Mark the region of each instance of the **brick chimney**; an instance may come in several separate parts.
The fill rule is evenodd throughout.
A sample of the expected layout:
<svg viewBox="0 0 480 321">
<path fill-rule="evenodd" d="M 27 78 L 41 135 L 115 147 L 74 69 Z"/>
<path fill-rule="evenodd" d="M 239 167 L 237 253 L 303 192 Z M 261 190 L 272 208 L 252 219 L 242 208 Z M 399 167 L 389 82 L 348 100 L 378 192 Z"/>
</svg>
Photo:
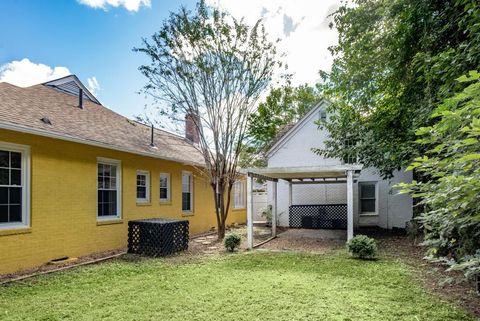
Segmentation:
<svg viewBox="0 0 480 321">
<path fill-rule="evenodd" d="M 195 144 L 199 144 L 200 140 L 199 127 L 201 124 L 200 117 L 197 115 L 190 113 L 185 116 L 185 137 L 193 143 Z"/>
</svg>

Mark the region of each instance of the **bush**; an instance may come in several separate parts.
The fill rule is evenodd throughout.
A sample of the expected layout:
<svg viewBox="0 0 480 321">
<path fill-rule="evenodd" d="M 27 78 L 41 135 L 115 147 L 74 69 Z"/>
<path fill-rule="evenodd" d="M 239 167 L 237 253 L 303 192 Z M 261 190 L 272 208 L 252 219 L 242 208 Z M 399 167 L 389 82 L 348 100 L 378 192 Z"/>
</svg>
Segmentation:
<svg viewBox="0 0 480 321">
<path fill-rule="evenodd" d="M 362 259 L 372 259 L 376 257 L 377 253 L 377 245 L 375 240 L 364 235 L 357 235 L 347 242 L 347 248 L 350 253 L 355 257 Z"/>
<path fill-rule="evenodd" d="M 241 238 L 240 235 L 234 233 L 230 233 L 232 234 L 227 235 L 224 240 L 224 245 L 227 250 L 227 251 L 232 252 L 238 247 L 239 247 L 241 242 Z"/>
</svg>

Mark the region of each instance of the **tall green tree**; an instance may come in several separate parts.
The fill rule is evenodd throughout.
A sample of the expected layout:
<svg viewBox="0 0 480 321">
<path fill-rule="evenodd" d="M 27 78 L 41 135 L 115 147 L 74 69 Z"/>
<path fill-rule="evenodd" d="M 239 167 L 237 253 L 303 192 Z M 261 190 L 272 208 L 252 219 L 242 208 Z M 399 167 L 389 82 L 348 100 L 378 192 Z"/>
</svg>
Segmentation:
<svg viewBox="0 0 480 321">
<path fill-rule="evenodd" d="M 317 88 L 306 84 L 295 87 L 288 84 L 284 86 L 272 89 L 266 99 L 259 104 L 256 112 L 250 115 L 247 134 L 248 140 L 245 152 L 242 158 L 242 165 L 247 166 L 260 166 L 265 165 L 264 153 L 276 138 L 279 133 L 286 125 L 293 124 L 301 118 L 321 99 Z"/>
<path fill-rule="evenodd" d="M 323 73 L 322 92 L 331 101 L 332 117 L 330 123 L 325 124 L 332 137 L 318 154 L 330 157 L 344 157 L 345 153 L 356 153 L 359 163 L 379 168 L 384 176 L 390 176 L 393 171 L 407 165 L 411 159 L 423 151 L 424 146 L 414 144 L 416 129 L 436 122 L 429 116 L 437 104 L 463 87 L 455 79 L 471 70 L 477 70 L 480 64 L 480 7 L 477 0 L 354 0 L 354 6 L 341 6 L 334 15 L 334 24 L 339 33 L 339 43 L 330 50 L 335 58 L 330 75 Z"/>
<path fill-rule="evenodd" d="M 140 66 L 139 70 L 148 79 L 143 91 L 153 97 L 158 104 L 160 115 L 169 115 L 173 120 L 187 118 L 193 121 L 199 136 L 198 149 L 202 153 L 205 164 L 201 168 L 212 189 L 215 206 L 219 240 L 224 237 L 227 217 L 229 212 L 232 188 L 238 177 L 238 160 L 243 148 L 246 134 L 248 117 L 254 111 L 259 99 L 269 85 L 273 75 L 280 63 L 277 59 L 275 44 L 267 40 L 267 36 L 261 20 L 252 27 L 218 9 L 207 6 L 204 1 L 200 1 L 193 12 L 182 7 L 178 12 L 172 13 L 157 32 L 148 40 L 144 38 L 142 46 L 133 50 L 145 54 L 149 60 L 148 64 Z"/>
<path fill-rule="evenodd" d="M 447 99 L 434 110 L 431 116 L 434 125 L 422 127 L 416 131 L 417 137 L 417 144 L 423 146 L 426 151 L 421 156 L 416 157 L 408 169 L 419 171 L 430 179 L 424 181 L 414 181 L 409 184 L 401 184 L 404 192 L 411 193 L 413 197 L 419 198 L 425 209 L 418 219 L 423 224 L 425 232 L 425 244 L 428 248 L 429 254 L 434 257 L 445 257 L 452 261 L 471 275 L 480 274 L 480 75 L 476 72 L 470 72 L 469 76 L 463 76 L 459 78 L 459 83 L 470 84 L 463 91 Z"/>
</svg>

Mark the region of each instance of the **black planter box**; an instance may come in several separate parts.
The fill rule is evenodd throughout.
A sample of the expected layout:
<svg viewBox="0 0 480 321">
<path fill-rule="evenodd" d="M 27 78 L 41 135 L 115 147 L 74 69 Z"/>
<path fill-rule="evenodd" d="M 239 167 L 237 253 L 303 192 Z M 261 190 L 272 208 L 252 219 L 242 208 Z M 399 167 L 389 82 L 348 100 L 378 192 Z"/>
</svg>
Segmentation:
<svg viewBox="0 0 480 321">
<path fill-rule="evenodd" d="M 158 218 L 153 219 L 133 220 L 128 222 L 128 253 L 139 254 L 149 256 L 165 256 L 188 249 L 189 235 L 189 222 L 186 220 L 181 220 Z"/>
</svg>

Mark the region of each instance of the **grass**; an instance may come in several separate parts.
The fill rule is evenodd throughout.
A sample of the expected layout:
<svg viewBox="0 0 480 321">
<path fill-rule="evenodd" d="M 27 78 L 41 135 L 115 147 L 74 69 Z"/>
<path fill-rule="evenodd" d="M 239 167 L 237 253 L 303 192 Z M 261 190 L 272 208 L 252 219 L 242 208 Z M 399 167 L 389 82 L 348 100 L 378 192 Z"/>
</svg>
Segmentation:
<svg viewBox="0 0 480 321">
<path fill-rule="evenodd" d="M 372 261 L 360 261 L 352 259 L 342 253 L 323 255 L 294 253 L 254 252 L 205 258 L 192 263 L 176 263 L 171 260 L 154 259 L 131 262 L 120 260 L 36 278 L 26 283 L 0 288 L 0 320 L 183 320 L 356 320 L 443 320 L 475 320 L 465 312 L 426 293 L 413 280 L 410 268 L 398 262 L 386 260 Z"/>
</svg>

